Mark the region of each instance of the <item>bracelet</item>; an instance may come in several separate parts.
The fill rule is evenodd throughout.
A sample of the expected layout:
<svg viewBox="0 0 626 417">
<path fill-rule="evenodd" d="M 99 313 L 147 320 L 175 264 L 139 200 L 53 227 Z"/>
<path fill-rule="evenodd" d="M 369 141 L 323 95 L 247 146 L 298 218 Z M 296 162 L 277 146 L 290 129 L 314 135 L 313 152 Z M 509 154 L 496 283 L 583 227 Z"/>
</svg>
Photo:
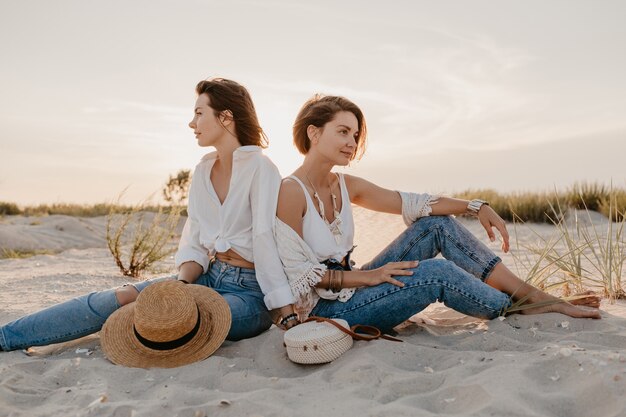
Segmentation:
<svg viewBox="0 0 626 417">
<path fill-rule="evenodd" d="M 334 277 L 334 270 L 330 269 L 327 269 L 329 277 L 328 284 L 326 288 L 326 290 L 330 290 L 332 286 L 332 284 Z"/>
<path fill-rule="evenodd" d="M 280 324 L 284 326 L 290 321 L 298 321 L 298 317 L 296 313 L 292 313 L 284 317 L 280 322 Z"/>
<path fill-rule="evenodd" d="M 477 216 L 480 210 L 483 205 L 488 205 L 490 204 L 486 201 L 478 199 L 474 199 L 469 202 L 468 205 L 466 209 L 466 213 L 473 216 Z"/>
<path fill-rule="evenodd" d="M 329 286 L 331 291 L 334 293 L 341 291 L 343 282 L 343 275 L 344 271 L 342 270 L 334 270 L 332 276 L 331 274 L 332 279 L 330 280 L 330 284 Z"/>
</svg>

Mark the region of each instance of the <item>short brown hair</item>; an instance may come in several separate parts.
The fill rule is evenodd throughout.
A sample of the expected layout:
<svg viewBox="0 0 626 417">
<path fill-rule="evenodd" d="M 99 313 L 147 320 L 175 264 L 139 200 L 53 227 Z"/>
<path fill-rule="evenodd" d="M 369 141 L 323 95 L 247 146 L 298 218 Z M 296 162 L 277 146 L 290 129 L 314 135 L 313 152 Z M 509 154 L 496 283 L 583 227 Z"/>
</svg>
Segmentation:
<svg viewBox="0 0 626 417">
<path fill-rule="evenodd" d="M 234 120 L 237 139 L 242 146 L 251 145 L 256 145 L 265 148 L 268 144 L 268 139 L 259 123 L 255 108 L 250 95 L 246 88 L 234 81 L 222 78 L 213 78 L 205 80 L 199 82 L 196 87 L 196 93 L 199 95 L 206 94 L 209 98 L 210 102 L 210 106 L 214 111 L 216 117 L 224 111 L 231 111 Z"/>
<path fill-rule="evenodd" d="M 365 151 L 367 134 L 366 123 L 362 112 L 359 107 L 349 100 L 343 97 L 337 96 L 325 96 L 320 94 L 316 94 L 303 105 L 297 116 L 293 126 L 293 137 L 294 143 L 298 150 L 303 154 L 307 154 L 311 145 L 307 132 L 308 125 L 312 125 L 321 128 L 327 123 L 334 119 L 335 115 L 342 111 L 347 111 L 353 113 L 358 122 L 358 135 L 356 139 L 357 146 L 356 151 L 351 159 L 360 158 Z"/>
</svg>

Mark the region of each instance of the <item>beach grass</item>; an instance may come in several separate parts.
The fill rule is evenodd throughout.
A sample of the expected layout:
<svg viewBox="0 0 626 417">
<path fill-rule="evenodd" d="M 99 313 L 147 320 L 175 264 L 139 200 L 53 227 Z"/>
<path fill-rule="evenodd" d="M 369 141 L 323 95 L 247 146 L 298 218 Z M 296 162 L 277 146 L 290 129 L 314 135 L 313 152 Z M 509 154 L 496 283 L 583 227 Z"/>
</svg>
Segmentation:
<svg viewBox="0 0 626 417">
<path fill-rule="evenodd" d="M 626 212 L 626 189 L 609 186 L 599 183 L 588 183 L 584 182 L 575 184 L 564 191 L 526 192 L 501 193 L 490 189 L 470 189 L 453 194 L 454 197 L 468 200 L 475 199 L 482 199 L 488 201 L 492 208 L 505 220 L 511 222 L 518 220 L 525 222 L 544 223 L 554 224 L 556 214 L 567 215 L 569 209 L 596 211 L 601 213 L 615 221 L 621 220 Z M 553 208 L 561 208 L 555 213 Z"/>
<path fill-rule="evenodd" d="M 6 202 L 0 202 L 0 216 L 17 215 L 21 215 L 29 217 L 43 217 L 53 215 L 65 215 L 75 217 L 94 217 L 107 216 L 110 212 L 123 213 L 130 210 L 135 206 L 127 205 L 106 203 L 90 204 L 57 203 L 53 204 L 41 204 L 33 206 L 27 206 L 21 207 L 14 203 Z M 168 212 L 173 209 L 178 210 L 182 216 L 186 216 L 186 209 L 179 206 L 150 204 L 143 204 L 141 209 L 147 212 L 157 213 L 158 211 Z"/>
<path fill-rule="evenodd" d="M 620 189 L 613 189 L 607 198 L 600 202 L 598 209 L 598 211 L 610 219 L 615 222 L 622 222 L 626 214 L 626 190 Z"/>
<path fill-rule="evenodd" d="M 5 259 L 22 259 L 40 255 L 53 255 L 57 252 L 50 250 L 17 250 L 2 248 L 0 251 L 0 258 Z"/>
<path fill-rule="evenodd" d="M 526 272 L 526 281 L 543 290 L 553 292 L 558 291 L 558 295 L 569 298 L 573 292 L 581 293 L 589 288 L 612 302 L 617 299 L 626 299 L 626 281 L 623 276 L 624 266 L 626 262 L 626 219 L 623 215 L 619 222 L 603 221 L 591 215 L 591 210 L 586 209 L 573 212 L 572 218 L 567 220 L 562 205 L 551 206 L 552 214 L 551 218 L 556 233 L 548 238 L 533 230 L 532 226 L 527 225 L 536 238 L 534 243 L 520 243 L 515 235 L 513 258 L 518 270 Z M 608 209 L 614 211 L 614 200 L 609 200 Z M 519 302 L 513 306 L 518 309 L 524 304 Z M 520 222 L 519 219 L 513 225 L 515 230 Z M 532 308 L 532 304 L 525 307 Z"/>
<path fill-rule="evenodd" d="M 18 215 L 23 213 L 21 211 L 17 204 L 9 202 L 0 201 L 0 215 Z"/>
<path fill-rule="evenodd" d="M 611 187 L 607 187 L 606 185 L 599 183 L 579 182 L 581 183 L 576 183 L 565 192 L 564 195 L 570 207 L 580 210 L 586 209 L 594 211 L 599 211 L 600 205 L 609 199 L 610 193 L 612 192 Z"/>
</svg>

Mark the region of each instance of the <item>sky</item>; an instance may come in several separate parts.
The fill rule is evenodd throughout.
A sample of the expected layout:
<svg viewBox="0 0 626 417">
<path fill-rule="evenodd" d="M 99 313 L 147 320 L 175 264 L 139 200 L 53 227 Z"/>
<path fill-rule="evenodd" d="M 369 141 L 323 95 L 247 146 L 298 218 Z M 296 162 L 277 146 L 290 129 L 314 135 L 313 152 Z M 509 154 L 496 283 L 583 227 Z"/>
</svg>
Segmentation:
<svg viewBox="0 0 626 417">
<path fill-rule="evenodd" d="M 363 109 L 368 124 L 369 144 L 365 157 L 342 170 L 392 189 L 450 194 L 467 189 L 491 188 L 502 192 L 564 189 L 581 180 L 626 186 L 626 43 L 626 2 L 565 0 L 538 1 L 482 0 L 317 1 L 272 0 L 258 1 L 68 0 L 0 1 L 0 200 L 26 205 L 42 203 L 94 203 L 115 201 L 125 189 L 122 202 L 138 202 L 159 194 L 169 175 L 183 169 L 192 169 L 209 148 L 199 148 L 188 123 L 192 116 L 197 81 L 216 76 L 234 79 L 249 88 L 271 146 L 265 151 L 286 177 L 303 161 L 291 143 L 291 126 L 300 107 L 314 92 L 348 97 Z"/>
</svg>

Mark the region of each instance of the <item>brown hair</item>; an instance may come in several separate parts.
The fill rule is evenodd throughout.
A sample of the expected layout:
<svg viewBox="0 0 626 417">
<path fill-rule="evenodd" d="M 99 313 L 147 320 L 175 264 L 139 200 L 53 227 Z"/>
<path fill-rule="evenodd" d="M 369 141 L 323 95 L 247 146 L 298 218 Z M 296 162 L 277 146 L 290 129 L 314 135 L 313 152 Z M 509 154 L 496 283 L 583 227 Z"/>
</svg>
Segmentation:
<svg viewBox="0 0 626 417">
<path fill-rule="evenodd" d="M 316 94 L 303 105 L 297 116 L 293 126 L 293 137 L 294 143 L 298 150 L 303 154 L 307 154 L 311 144 L 307 132 L 308 125 L 312 125 L 318 127 L 322 127 L 333 119 L 338 112 L 345 111 L 353 113 L 358 122 L 358 135 L 356 139 L 357 148 L 351 159 L 360 159 L 365 151 L 367 134 L 366 123 L 362 112 L 359 107 L 349 100 L 343 97 L 337 96 L 325 96 L 320 94 Z"/>
<path fill-rule="evenodd" d="M 259 123 L 255 108 L 250 95 L 246 88 L 234 81 L 221 78 L 214 78 L 201 81 L 196 85 L 196 92 L 198 95 L 205 94 L 209 97 L 209 103 L 216 117 L 225 111 L 231 111 L 235 125 L 235 133 L 238 140 L 242 146 L 251 145 L 256 145 L 265 148 L 268 144 L 268 140 Z"/>
</svg>

